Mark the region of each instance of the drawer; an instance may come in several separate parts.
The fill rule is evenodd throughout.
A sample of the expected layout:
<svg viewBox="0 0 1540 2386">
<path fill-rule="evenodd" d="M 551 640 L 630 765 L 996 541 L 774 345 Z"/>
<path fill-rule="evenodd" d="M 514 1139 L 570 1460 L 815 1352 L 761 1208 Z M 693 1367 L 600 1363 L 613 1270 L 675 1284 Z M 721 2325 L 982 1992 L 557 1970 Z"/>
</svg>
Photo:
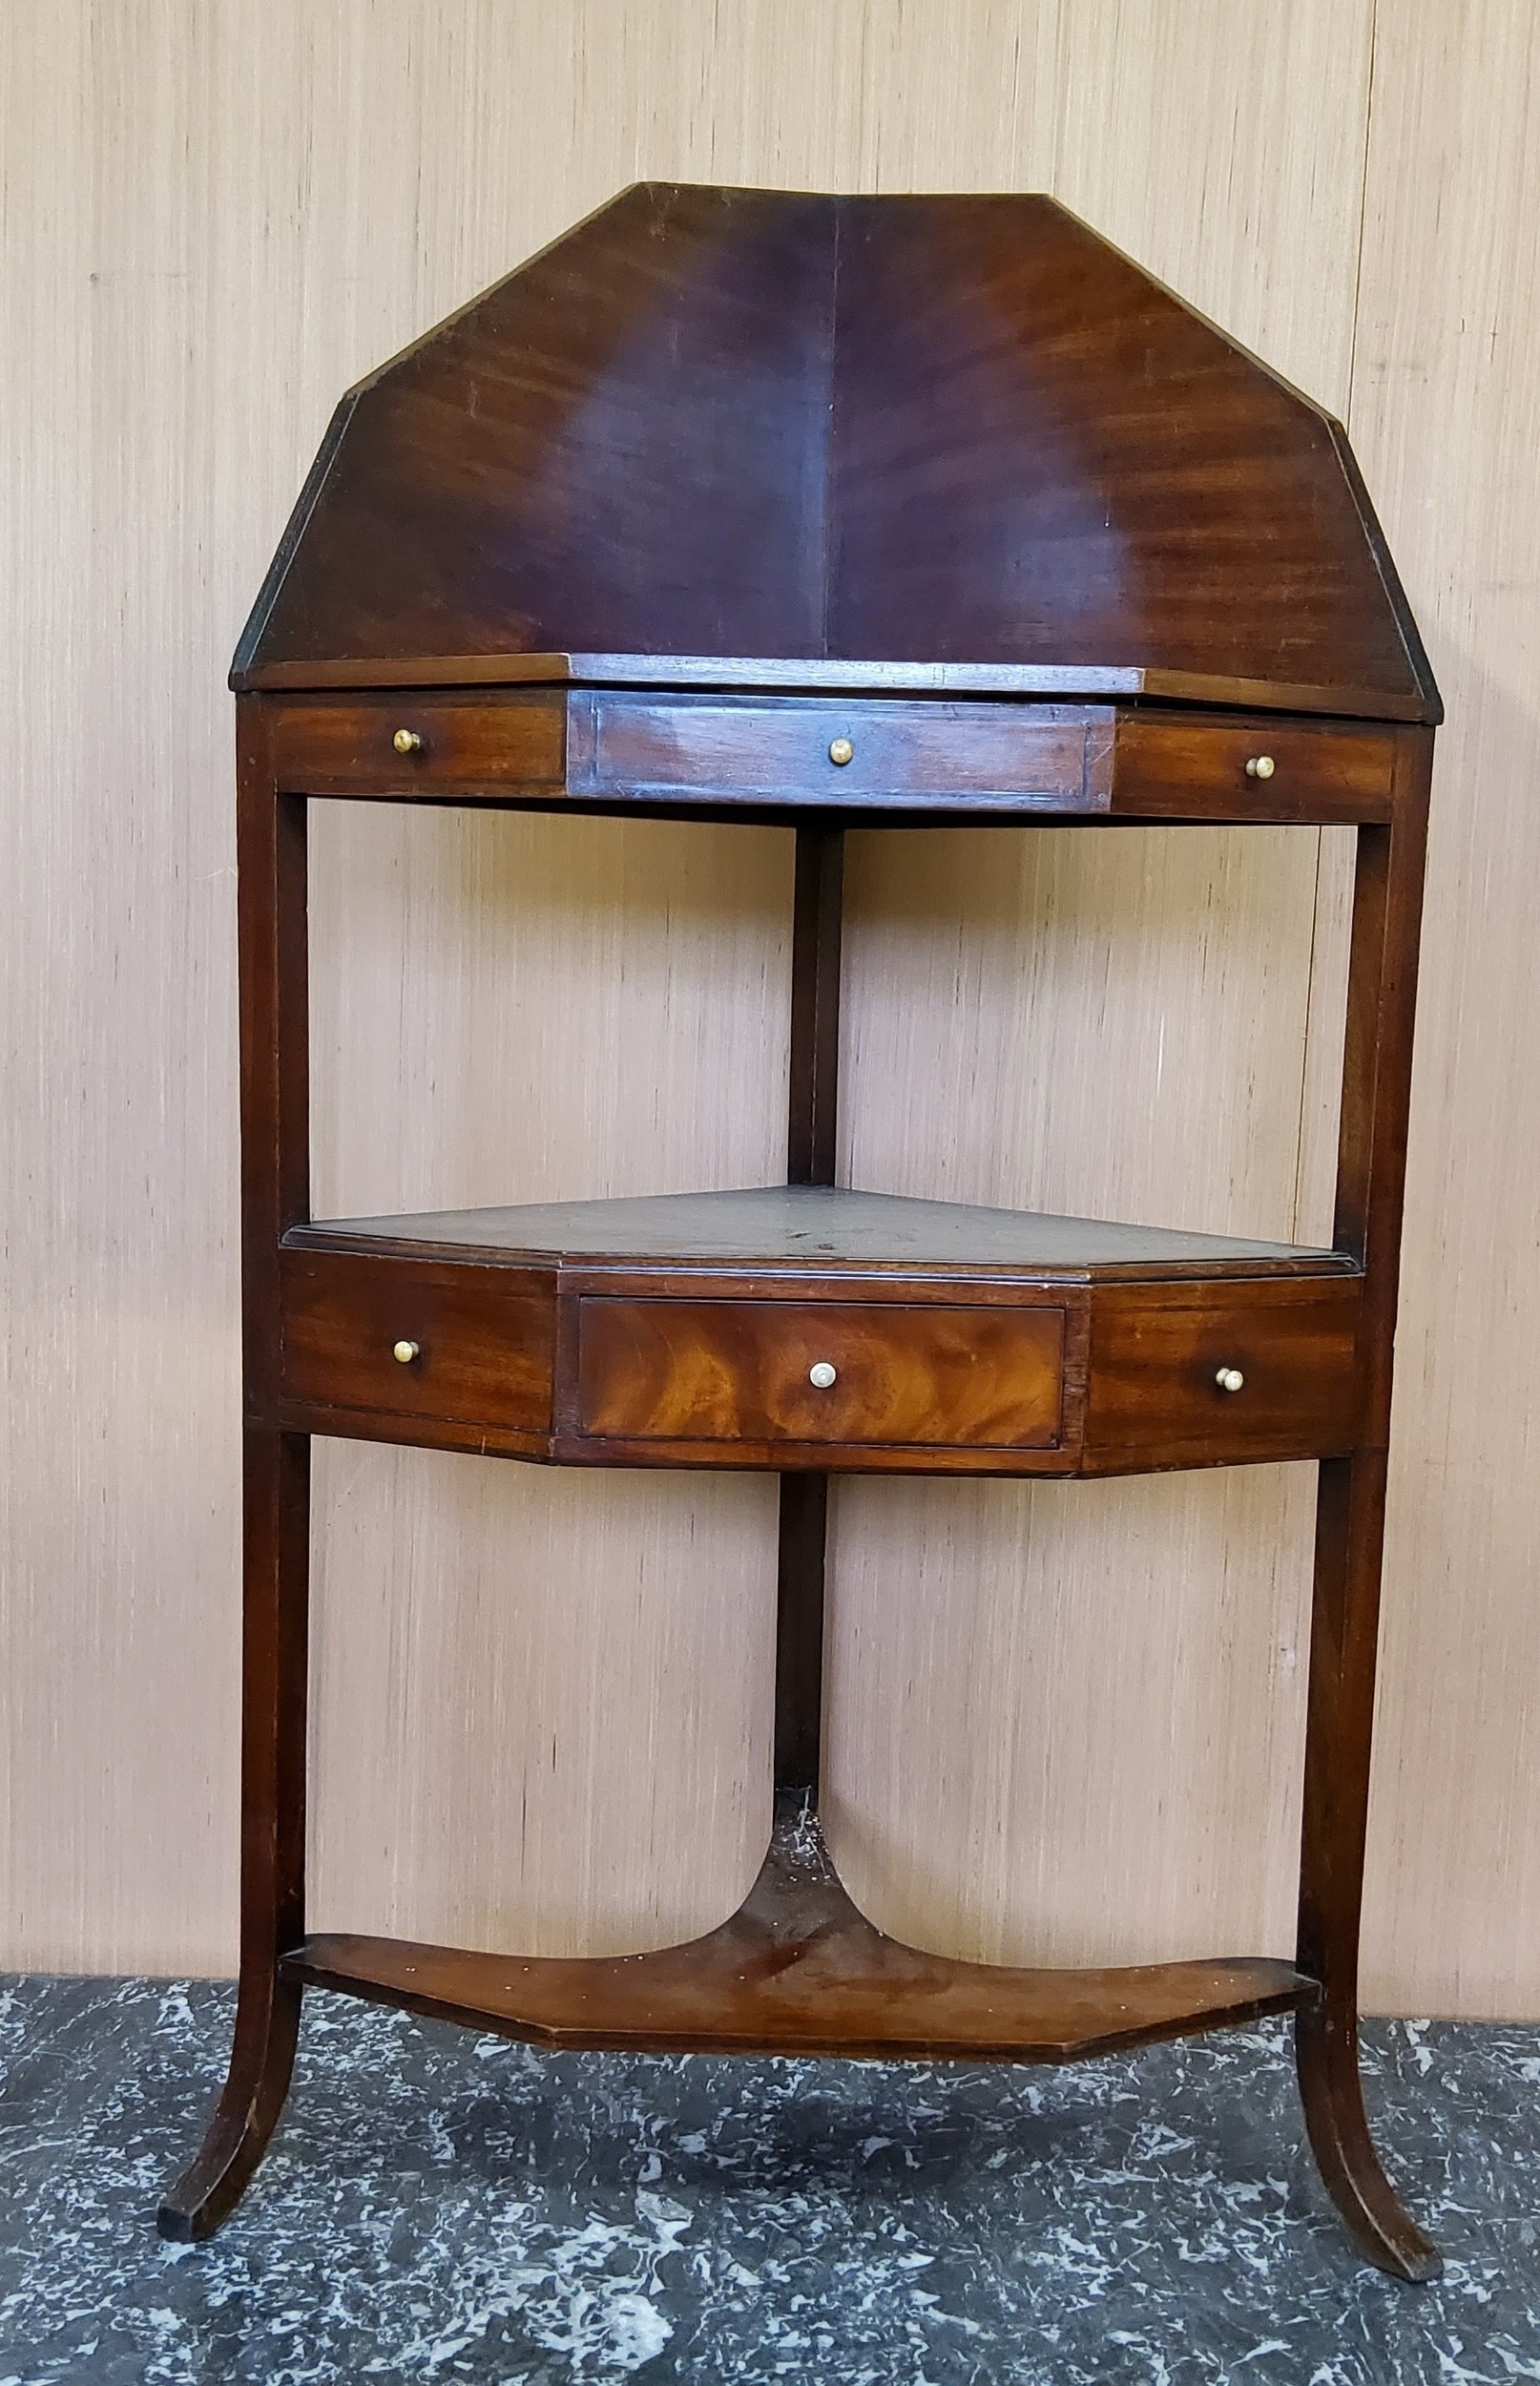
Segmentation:
<svg viewBox="0 0 1540 2386">
<path fill-rule="evenodd" d="M 1097 1287 L 1093 1298 L 1083 1466 L 1090 1473 L 1332 1455 L 1352 1447 L 1360 1404 L 1357 1343 L 1363 1278 L 1346 1274 L 1288 1281 Z"/>
<path fill-rule="evenodd" d="M 276 705 L 271 713 L 274 764 L 279 786 L 295 793 L 378 796 L 444 795 L 531 791 L 562 786 L 565 764 L 565 703 L 558 692 L 542 691 L 498 699 L 385 697 L 374 702 L 312 701 Z M 395 743 L 398 737 L 418 741 L 404 753 Z"/>
<path fill-rule="evenodd" d="M 1233 716 L 1134 717 L 1122 717 L 1116 733 L 1112 806 L 1113 813 L 1146 817 L 1322 822 L 1384 819 L 1390 812 L 1396 740 L 1383 731 L 1339 724 L 1282 723 L 1262 717 L 1238 723 Z"/>
<path fill-rule="evenodd" d="M 290 1402 L 545 1433 L 551 1418 L 554 1328 L 551 1302 L 506 1268 L 289 1250 L 281 1258 L 281 1393 Z M 414 1355 L 399 1360 L 396 1345 L 415 1345 Z"/>
<path fill-rule="evenodd" d="M 921 1448 L 1051 1449 L 1061 1433 L 1066 1319 L 1063 1308 L 587 1298 L 579 1306 L 576 1430 L 585 1436 L 648 1442 L 854 1445 Z"/>
<path fill-rule="evenodd" d="M 897 806 L 947 805 L 961 797 L 1004 810 L 1105 810 L 1113 717 L 1109 709 L 1011 703 L 803 700 L 661 700 L 636 695 L 593 693 L 573 700 L 568 785 L 572 797 L 635 795 L 654 800 Z"/>
</svg>

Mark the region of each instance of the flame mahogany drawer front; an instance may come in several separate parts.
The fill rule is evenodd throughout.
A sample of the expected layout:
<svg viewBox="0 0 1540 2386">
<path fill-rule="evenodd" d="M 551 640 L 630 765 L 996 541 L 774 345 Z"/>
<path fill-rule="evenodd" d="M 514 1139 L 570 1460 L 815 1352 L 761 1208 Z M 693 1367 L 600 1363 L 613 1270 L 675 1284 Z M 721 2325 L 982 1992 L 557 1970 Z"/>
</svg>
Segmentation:
<svg viewBox="0 0 1540 2386">
<path fill-rule="evenodd" d="M 1093 1301 L 1084 1454 L 1086 1472 L 1103 1472 L 1329 1455 L 1351 1448 L 1359 1419 L 1360 1383 L 1357 1350 L 1363 1278 L 1348 1274 L 1278 1282 L 1106 1287 Z"/>
<path fill-rule="evenodd" d="M 1109 709 L 947 701 L 656 700 L 639 696 L 593 694 L 572 698 L 568 786 L 573 798 L 634 793 L 642 798 L 804 805 L 944 805 L 962 798 L 1009 809 L 1106 812 L 1113 717 Z"/>
<path fill-rule="evenodd" d="M 1060 1438 L 1067 1317 L 1062 1308 L 586 1298 L 579 1305 L 576 1424 L 583 1435 L 618 1441 L 855 1445 L 932 1449 L 1051 1450 Z"/>
<path fill-rule="evenodd" d="M 422 700 L 409 693 L 364 703 L 321 701 L 275 705 L 271 717 L 276 783 L 299 793 L 392 796 L 561 791 L 565 773 L 566 714 L 563 697 L 552 690 L 492 699 L 484 695 Z"/>
<path fill-rule="evenodd" d="M 281 1386 L 286 1400 L 332 1408 L 489 1426 L 544 1435 L 551 1422 L 555 1314 L 550 1295 L 506 1268 L 290 1250 L 281 1254 Z"/>
</svg>

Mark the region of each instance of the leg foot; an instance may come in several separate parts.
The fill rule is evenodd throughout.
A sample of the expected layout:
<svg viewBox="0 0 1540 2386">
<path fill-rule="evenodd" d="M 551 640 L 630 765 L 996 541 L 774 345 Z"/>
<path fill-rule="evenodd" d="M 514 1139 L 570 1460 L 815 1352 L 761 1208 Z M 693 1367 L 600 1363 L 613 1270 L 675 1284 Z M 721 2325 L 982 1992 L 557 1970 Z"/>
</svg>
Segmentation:
<svg viewBox="0 0 1540 2386">
<path fill-rule="evenodd" d="M 1386 1475 L 1385 1452 L 1380 1447 L 1321 1464 L 1304 1778 L 1298 1967 L 1321 1984 L 1319 1999 L 1296 2016 L 1297 2064 L 1309 2137 L 1325 2187 L 1368 2259 L 1391 2274 L 1412 2281 L 1431 2280 L 1443 2268 L 1437 2250 L 1405 2212 L 1381 2166 L 1364 2115 L 1358 2058 L 1359 1948 Z"/>
<path fill-rule="evenodd" d="M 241 1957 L 239 1996 L 228 2079 L 201 2147 L 161 2206 L 157 2226 L 166 2237 L 186 2242 L 211 2235 L 237 2202 L 265 2151 L 287 2095 L 296 2047 L 302 1988 L 279 1975 L 280 1956 L 304 1936 L 304 1894 L 309 1445 L 305 1437 L 249 1425 L 246 1432 L 242 1685 Z"/>
<path fill-rule="evenodd" d="M 1421 2284 L 1439 2277 L 1444 2266 L 1439 2252 L 1404 2209 L 1382 2166 L 1367 2125 L 1359 2070 L 1356 2017 L 1351 2014 L 1331 2014 L 1320 2003 L 1296 2015 L 1296 2056 L 1308 2135 L 1323 2181 L 1341 2215 L 1369 2260 L 1390 2274 Z"/>
<path fill-rule="evenodd" d="M 286 2100 L 294 2062 L 302 1989 L 272 1978 L 241 1994 L 228 2079 L 197 2157 L 165 2196 L 156 2216 L 159 2234 L 176 2242 L 192 2242 L 211 2236 L 237 2203 L 260 2162 Z"/>
</svg>

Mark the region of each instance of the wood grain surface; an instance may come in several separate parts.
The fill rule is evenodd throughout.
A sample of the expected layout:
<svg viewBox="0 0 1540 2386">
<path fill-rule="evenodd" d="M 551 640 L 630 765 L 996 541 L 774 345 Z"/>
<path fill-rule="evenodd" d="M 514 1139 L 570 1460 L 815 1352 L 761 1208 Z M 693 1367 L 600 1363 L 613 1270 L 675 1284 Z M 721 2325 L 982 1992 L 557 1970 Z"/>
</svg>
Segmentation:
<svg viewBox="0 0 1540 2386">
<path fill-rule="evenodd" d="M 280 783 L 308 794 L 423 795 L 523 792 L 563 784 L 566 741 L 565 707 L 558 697 L 536 693 L 475 700 L 447 694 L 427 701 L 410 692 L 385 718 L 376 710 L 335 701 L 282 706 L 277 710 L 272 732 Z M 397 737 L 415 741 L 403 754 Z"/>
<path fill-rule="evenodd" d="M 1350 1254 L 793 1183 L 782 1187 L 294 1224 L 279 1256 L 281 1382 L 262 1362 L 247 1390 L 247 1419 L 336 1436 L 603 1466 L 768 1467 L 789 1471 L 1095 1475 L 1338 1455 L 1353 1445 L 1369 1373 L 1358 1350 L 1363 1278 Z"/>
<path fill-rule="evenodd" d="M 554 1304 L 538 1278 L 525 1279 L 520 1272 L 427 1263 L 385 1276 L 354 1254 L 283 1254 L 282 1390 L 289 1400 L 496 1423 L 539 1434 L 550 1426 L 555 1334 Z"/>
<path fill-rule="evenodd" d="M 755 704 L 595 695 L 586 704 L 590 726 L 587 754 L 570 778 L 573 792 L 633 790 L 665 798 L 716 796 L 728 800 L 764 797 L 845 805 L 870 799 L 920 803 L 954 795 L 995 799 L 1013 807 L 1104 809 L 1110 716 L 1099 711 L 1050 706 L 1030 713 L 989 704 L 808 701 Z M 839 763 L 830 750 L 842 738 L 850 749 Z"/>
<path fill-rule="evenodd" d="M 1164 1288 L 1125 1287 L 1099 1290 L 1093 1304 L 1085 1441 L 1087 1471 L 1111 1474 L 1131 1471 L 1143 1461 L 1163 1467 L 1241 1455 L 1256 1460 L 1292 1457 L 1348 1447 L 1359 1424 L 1357 1348 L 1363 1287 L 1358 1280 Z M 1222 1371 L 1242 1378 L 1232 1390 L 1220 1380 Z"/>
<path fill-rule="evenodd" d="M 380 657 L 398 674 L 415 659 L 508 654 L 590 656 L 852 659 L 1006 671 L 1085 696 L 1132 666 L 1147 693 L 1409 720 L 1440 717 L 1426 659 L 1335 422 L 1048 194 L 805 194 L 656 179 L 635 182 L 343 396 L 237 648 L 232 684 L 249 690 Z"/>
<path fill-rule="evenodd" d="M 307 1937 L 281 1964 L 283 1975 L 551 2046 L 606 2046 L 640 2050 L 856 2054 L 889 2059 L 1054 2062 L 1313 2003 L 1316 1982 L 1277 1959 L 1249 1958 L 1066 1973 L 967 1966 L 907 1948 L 880 1934 L 856 1911 L 830 1866 L 814 1819 L 783 1807 L 764 1864 L 742 1907 L 708 1936 L 687 1946 L 597 1963 L 522 1959 L 353 1935 Z"/>
<path fill-rule="evenodd" d="M 590 1298 L 579 1304 L 577 1431 L 621 1441 L 858 1444 L 1025 1451 L 1051 1448 L 1062 1436 L 1067 1321 L 1063 1308 L 889 1305 L 884 1308 L 809 1303 L 645 1301 Z M 826 1386 L 812 1377 L 820 1366 L 831 1371 Z"/>
<path fill-rule="evenodd" d="M 227 1971 L 234 1960 L 239 1496 L 230 649 L 339 391 L 625 182 L 643 175 L 836 189 L 1049 189 L 1348 422 L 1449 701 L 1434 801 L 1365 1942 L 1367 2003 L 1382 2009 L 1540 2015 L 1536 1419 L 1534 1017 L 1536 366 L 1532 341 L 1535 21 L 1526 0 L 1255 0 L 1240 25 L 1229 0 L 780 0 L 722 11 L 703 0 L 273 2 L 259 44 L 234 0 L 28 0 L 0 13 L 5 338 L 0 344 L 0 632 L 12 665 L 11 760 L 0 787 L 16 896 L 4 955 L 5 1060 L 0 1962 L 98 1970 Z M 923 1948 L 1039 1962 L 1154 1962 L 1291 1941 L 1311 1499 L 1306 1469 L 1262 1468 L 1142 1483 L 837 1485 L 829 1582 L 828 1831 L 875 1922 Z M 767 1832 L 777 1493 L 767 1479 L 569 1476 L 351 1443 L 316 1446 L 314 1927 L 552 1954 L 653 1946 L 714 1926 L 748 1888 Z M 873 1186 L 1303 1242 L 1330 1239 L 1329 1150 L 1343 960 L 1343 831 L 1124 828 L 850 837 L 841 1176 Z M 791 839 L 760 828 L 429 815 L 336 806 L 313 819 L 316 1205 L 336 1215 L 766 1183 L 783 1170 Z"/>
</svg>

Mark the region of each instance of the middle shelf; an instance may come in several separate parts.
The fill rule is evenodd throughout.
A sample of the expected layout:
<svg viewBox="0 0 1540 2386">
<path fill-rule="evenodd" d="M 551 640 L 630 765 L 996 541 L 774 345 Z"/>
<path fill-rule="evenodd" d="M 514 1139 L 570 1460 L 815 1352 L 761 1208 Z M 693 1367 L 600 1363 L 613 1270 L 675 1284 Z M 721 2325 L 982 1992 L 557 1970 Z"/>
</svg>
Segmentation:
<svg viewBox="0 0 1540 2386">
<path fill-rule="evenodd" d="M 1363 1276 L 1351 1257 L 1334 1251 L 822 1187 L 779 1187 L 323 1222 L 291 1228 L 279 1254 L 282 1327 L 277 1421 L 295 1430 L 575 1464 L 1035 1476 L 1097 1475 L 1339 1455 L 1352 1447 L 1362 1400 L 1358 1342 Z"/>
</svg>

